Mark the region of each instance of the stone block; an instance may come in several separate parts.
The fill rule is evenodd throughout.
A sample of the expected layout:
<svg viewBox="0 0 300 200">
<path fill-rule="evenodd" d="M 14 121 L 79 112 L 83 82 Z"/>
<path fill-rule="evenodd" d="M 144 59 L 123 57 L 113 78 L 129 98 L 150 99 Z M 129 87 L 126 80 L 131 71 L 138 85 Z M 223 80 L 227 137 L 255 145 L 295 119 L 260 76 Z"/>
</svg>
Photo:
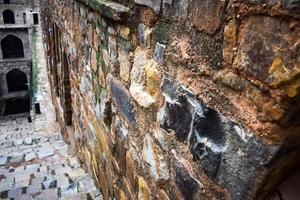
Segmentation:
<svg viewBox="0 0 300 200">
<path fill-rule="evenodd" d="M 185 167 L 179 162 L 176 160 L 174 160 L 172 164 L 172 167 L 174 171 L 174 176 L 176 187 L 176 188 L 180 193 L 183 199 L 189 199 L 194 200 L 199 199 L 197 196 L 198 191 L 201 189 L 198 181 L 192 177 Z"/>
<path fill-rule="evenodd" d="M 22 188 L 11 188 L 8 193 L 8 198 L 13 199 L 19 199 L 19 198 L 22 194 Z"/>
<path fill-rule="evenodd" d="M 157 15 L 160 11 L 161 7 L 161 0 L 134 0 L 135 3 L 142 5 L 147 6 L 153 9 L 156 13 Z"/>
<path fill-rule="evenodd" d="M 4 166 L 7 162 L 8 158 L 7 156 L 0 156 L 0 166 Z"/>
<path fill-rule="evenodd" d="M 237 56 L 234 62 L 235 67 L 243 71 L 251 78 L 256 79 L 264 83 L 273 88 L 281 88 L 285 91 L 287 96 L 291 97 L 295 97 L 298 93 L 300 85 L 295 79 L 300 73 L 299 54 L 298 36 L 300 31 L 296 29 L 291 29 L 288 22 L 283 22 L 279 19 L 271 17 L 255 16 L 249 18 L 245 23 L 245 27 L 242 34 L 239 35 L 240 44 L 238 50 Z M 295 44 L 292 48 L 289 44 Z M 287 33 L 290 37 L 285 37 Z"/>
<path fill-rule="evenodd" d="M 162 44 L 161 44 L 157 42 L 155 48 L 153 57 L 155 61 L 159 63 L 163 63 L 165 50 L 166 49 L 166 45 Z"/>
<path fill-rule="evenodd" d="M 204 31 L 204 32 L 209 34 L 213 34 L 220 28 L 225 10 L 224 12 L 225 5 L 225 1 L 221 1 L 201 0 L 192 0 L 191 3 L 191 14 L 193 23 L 196 28 L 200 31 Z"/>
<path fill-rule="evenodd" d="M 130 60 L 129 49 L 124 47 L 120 47 L 118 50 L 118 60 L 120 68 L 120 77 L 125 81 L 129 81 L 130 77 L 131 64 Z"/>
<path fill-rule="evenodd" d="M 25 155 L 21 153 L 21 154 L 19 153 L 15 153 L 17 154 L 12 155 L 10 160 L 10 164 L 14 166 L 21 164 L 23 162 L 24 158 Z"/>
<path fill-rule="evenodd" d="M 54 149 L 52 147 L 48 146 L 49 147 L 43 147 L 37 150 L 37 152 L 36 152 L 39 159 L 41 159 L 54 155 Z"/>
<path fill-rule="evenodd" d="M 178 20 L 181 19 L 185 19 L 187 16 L 189 1 L 187 0 L 163 0 L 163 12 L 164 16 L 165 16 L 169 18 Z"/>
<path fill-rule="evenodd" d="M 152 59 L 148 57 L 148 52 L 143 49 L 138 49 L 135 53 L 134 63 L 131 72 L 131 79 L 130 92 L 131 96 L 135 99 L 140 106 L 147 108 L 157 103 L 159 99 L 160 95 L 159 84 L 160 86 L 160 75 L 158 69 L 158 64 Z"/>
<path fill-rule="evenodd" d="M 138 200 L 149 200 L 153 199 L 151 197 L 151 192 L 146 181 L 141 177 L 139 177 L 138 180 Z"/>
<path fill-rule="evenodd" d="M 116 2 L 103 0 L 79 0 L 99 12 L 104 16 L 114 20 L 119 21 L 123 19 L 126 15 L 129 15 L 130 9 L 127 7 L 123 5 Z"/>
<path fill-rule="evenodd" d="M 2 179 L 0 182 L 0 193 L 6 191 L 10 189 L 14 186 L 14 179 L 13 177 L 9 177 L 9 178 Z"/>
<path fill-rule="evenodd" d="M 126 89 L 121 83 L 111 76 L 110 76 L 108 80 L 111 93 L 112 96 L 116 106 L 118 110 L 128 121 L 131 125 L 135 126 L 136 122 L 136 117 L 135 108 L 133 103 L 130 97 L 129 93 Z"/>
<path fill-rule="evenodd" d="M 138 38 L 140 42 L 140 44 L 146 47 L 149 47 L 151 45 L 151 41 L 153 33 L 153 30 L 147 26 L 141 23 L 141 24 L 138 25 L 137 30 L 138 34 Z"/>
</svg>

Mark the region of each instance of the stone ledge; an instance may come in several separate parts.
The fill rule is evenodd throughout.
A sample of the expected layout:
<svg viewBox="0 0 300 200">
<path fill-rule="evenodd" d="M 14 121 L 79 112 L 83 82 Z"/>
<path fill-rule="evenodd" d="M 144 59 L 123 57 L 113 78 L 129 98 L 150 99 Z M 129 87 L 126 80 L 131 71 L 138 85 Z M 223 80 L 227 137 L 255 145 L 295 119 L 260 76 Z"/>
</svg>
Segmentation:
<svg viewBox="0 0 300 200">
<path fill-rule="evenodd" d="M 131 9 L 121 4 L 115 2 L 104 0 L 78 0 L 93 9 L 100 12 L 100 14 L 113 20 L 118 21 L 122 20 L 122 19 L 124 15 L 129 13 Z"/>
</svg>

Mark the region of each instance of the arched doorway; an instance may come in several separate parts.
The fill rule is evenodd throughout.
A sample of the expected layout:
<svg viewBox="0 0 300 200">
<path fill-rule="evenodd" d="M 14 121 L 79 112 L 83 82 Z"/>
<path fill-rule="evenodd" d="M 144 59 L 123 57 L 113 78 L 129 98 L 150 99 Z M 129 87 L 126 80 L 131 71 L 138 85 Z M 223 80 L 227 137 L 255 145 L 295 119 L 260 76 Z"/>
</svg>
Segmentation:
<svg viewBox="0 0 300 200">
<path fill-rule="evenodd" d="M 22 91 L 30 89 L 28 87 L 28 82 L 27 77 L 25 73 L 17 69 L 13 69 L 6 74 L 6 78 L 7 82 L 8 90 L 10 92 Z"/>
<path fill-rule="evenodd" d="M 3 11 L 3 16 L 4 24 L 15 24 L 15 19 L 14 12 L 10 10 L 7 10 Z"/>
<path fill-rule="evenodd" d="M 3 59 L 16 58 L 22 58 L 24 57 L 24 53 L 23 44 L 22 40 L 17 37 L 12 35 L 8 35 L 8 36 L 4 38 L 1 42 L 1 46 L 3 57 Z"/>
</svg>

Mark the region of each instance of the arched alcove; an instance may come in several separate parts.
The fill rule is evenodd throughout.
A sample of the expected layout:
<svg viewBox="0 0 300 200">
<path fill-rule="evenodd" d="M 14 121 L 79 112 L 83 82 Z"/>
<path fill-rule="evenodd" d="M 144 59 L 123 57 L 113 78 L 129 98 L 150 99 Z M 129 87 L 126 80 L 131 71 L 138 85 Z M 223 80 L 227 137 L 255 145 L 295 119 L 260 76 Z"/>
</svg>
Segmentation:
<svg viewBox="0 0 300 200">
<path fill-rule="evenodd" d="M 15 24 L 15 19 L 14 12 L 8 9 L 4 11 L 3 12 L 3 18 L 4 24 Z"/>
<path fill-rule="evenodd" d="M 17 69 L 13 69 L 6 74 L 6 78 L 7 82 L 8 90 L 10 92 L 22 91 L 30 89 L 28 87 L 28 82 L 27 77 L 25 73 Z"/>
<path fill-rule="evenodd" d="M 7 35 L 1 42 L 1 46 L 3 57 L 3 59 L 18 58 L 23 58 L 24 56 L 24 54 L 23 43 L 21 39 L 17 37 L 12 35 Z"/>
<path fill-rule="evenodd" d="M 9 115 L 19 114 L 22 113 L 26 113 L 30 112 L 30 102 L 29 98 L 26 98 L 22 99 L 9 99 L 7 100 L 5 109 L 4 116 Z"/>
</svg>

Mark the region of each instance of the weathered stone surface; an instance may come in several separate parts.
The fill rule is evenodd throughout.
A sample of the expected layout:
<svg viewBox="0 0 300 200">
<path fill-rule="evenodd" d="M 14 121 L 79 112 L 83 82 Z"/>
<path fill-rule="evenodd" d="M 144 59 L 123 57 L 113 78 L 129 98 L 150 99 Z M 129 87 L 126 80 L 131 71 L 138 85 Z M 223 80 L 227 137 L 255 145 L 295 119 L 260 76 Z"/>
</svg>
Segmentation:
<svg viewBox="0 0 300 200">
<path fill-rule="evenodd" d="M 62 188 L 61 193 L 61 197 L 66 197 L 70 196 L 75 195 L 78 193 L 78 185 L 77 183 L 73 183 L 71 184 L 65 188 Z"/>
<path fill-rule="evenodd" d="M 151 8 L 158 14 L 160 12 L 161 0 L 134 0 L 134 2 L 138 4 L 147 6 Z"/>
<path fill-rule="evenodd" d="M 166 49 L 166 45 L 161 44 L 157 42 L 155 47 L 154 54 L 153 56 L 155 61 L 159 63 L 163 63 L 165 50 Z"/>
<path fill-rule="evenodd" d="M 8 159 L 8 157 L 6 156 L 0 156 L 0 166 L 1 166 L 5 165 Z"/>
<path fill-rule="evenodd" d="M 9 190 L 8 195 L 9 198 L 15 199 L 19 199 L 19 198 L 22 194 L 22 188 L 14 188 L 11 190 Z"/>
<path fill-rule="evenodd" d="M 125 81 L 129 81 L 130 77 L 131 65 L 132 65 L 130 61 L 130 50 L 128 46 L 127 45 L 123 45 L 118 48 L 118 60 L 120 68 L 120 77 Z M 124 43 L 129 44 L 127 43 L 123 41 Z"/>
<path fill-rule="evenodd" d="M 19 146 L 23 144 L 23 140 L 19 139 L 15 140 L 13 142 L 15 146 Z"/>
<path fill-rule="evenodd" d="M 46 180 L 43 182 L 42 183 L 42 188 L 43 190 L 47 189 L 54 188 L 57 186 L 57 182 L 52 176 L 48 176 Z"/>
<path fill-rule="evenodd" d="M 136 117 L 134 105 L 130 97 L 129 93 L 124 86 L 121 85 L 120 82 L 116 81 L 114 78 L 110 77 L 109 77 L 108 81 L 110 86 L 110 90 L 113 97 L 113 99 L 116 105 L 119 110 L 128 121 L 129 122 L 134 126 L 135 126 L 136 122 Z"/>
<path fill-rule="evenodd" d="M 298 93 L 299 84 L 294 78 L 300 74 L 299 53 L 297 39 L 300 32 L 299 30 L 291 30 L 289 23 L 280 20 L 276 18 L 268 17 L 256 16 L 248 19 L 246 23 L 245 22 L 244 34 L 239 36 L 241 41 L 237 56 L 234 63 L 234 66 L 246 72 L 250 77 L 255 78 L 273 88 L 283 88 L 289 97 L 295 97 Z M 285 37 L 287 33 L 290 37 Z M 291 47 L 290 44 L 296 44 Z"/>
<path fill-rule="evenodd" d="M 225 64 L 227 64 L 232 65 L 234 56 L 236 52 L 237 34 L 238 28 L 237 23 L 235 19 L 233 19 L 228 22 L 228 23 L 224 28 L 224 44 L 223 53 L 223 57 Z"/>
<path fill-rule="evenodd" d="M 14 179 L 12 178 L 4 178 L 6 179 L 2 179 L 0 183 L 0 192 L 6 191 L 13 187 L 14 183 Z"/>
<path fill-rule="evenodd" d="M 139 177 L 138 180 L 138 200 L 149 200 L 153 199 L 151 197 L 151 192 L 146 181 L 141 177 Z"/>
<path fill-rule="evenodd" d="M 196 195 L 195 195 L 200 188 L 199 184 L 189 173 L 184 167 L 182 164 L 175 160 L 173 163 L 173 167 L 175 175 L 175 180 L 176 186 L 180 192 L 182 196 L 183 199 L 189 199 L 194 200 L 198 199 Z"/>
<path fill-rule="evenodd" d="M 177 96 L 172 93 L 178 89 L 176 87 L 171 85 L 172 84 L 167 84 L 165 83 L 169 81 L 166 79 L 164 79 L 164 85 L 168 85 L 169 86 L 163 88 L 163 94 L 165 97 L 165 103 L 163 108 L 158 112 L 158 116 L 157 117 L 162 126 L 167 130 L 168 129 L 173 129 L 175 132 L 178 139 L 183 141 L 187 139 L 189 132 L 191 122 L 193 117 L 191 112 L 189 106 L 188 100 L 186 96 L 182 94 L 178 94 L 178 96 Z"/>
<path fill-rule="evenodd" d="M 25 161 L 30 161 L 36 158 L 36 153 L 32 152 L 31 152 L 25 155 Z"/>
<path fill-rule="evenodd" d="M 127 7 L 123 5 L 116 2 L 101 0 L 79 0 L 94 9 L 98 11 L 103 15 L 114 20 L 118 20 L 117 21 L 121 20 L 124 16 L 125 15 L 129 13 L 130 9 Z"/>
<path fill-rule="evenodd" d="M 23 160 L 25 155 L 21 153 L 17 153 L 13 155 L 12 156 L 10 160 L 10 163 L 13 165 L 17 165 L 21 163 Z"/>
<path fill-rule="evenodd" d="M 214 109 L 207 107 L 187 90 L 165 79 L 163 86 L 163 93 L 166 98 L 166 103 L 160 112 L 161 123 L 163 127 L 174 130 L 179 139 L 188 141 L 190 150 L 194 158 L 201 161 L 201 165 L 207 175 L 228 189 L 232 195 L 232 199 L 239 199 L 247 197 L 249 195 L 254 196 L 258 187 L 253 187 L 260 184 L 261 179 L 267 175 L 267 171 L 271 169 L 265 165 L 270 163 L 278 150 L 278 146 L 269 145 L 258 139 L 246 129 L 242 126 L 216 112 Z M 169 113 L 180 113 L 180 117 Z M 181 113 L 184 113 L 187 117 L 183 118 Z M 250 195 L 249 188 L 250 184 L 252 189 Z M 183 124 L 182 119 L 187 119 Z"/>
<path fill-rule="evenodd" d="M 48 146 L 49 147 L 45 146 L 47 147 L 43 147 L 39 149 L 38 148 L 37 155 L 40 160 L 41 159 L 54 155 L 54 150 L 53 148 Z"/>
<path fill-rule="evenodd" d="M 278 4 L 279 3 L 284 7 L 288 9 L 293 9 L 300 8 L 300 4 L 299 1 L 295 0 L 266 0 L 267 1 L 259 0 L 242 0 L 242 2 L 250 3 L 252 4 L 261 5 L 266 4 L 268 6 L 274 6 Z"/>
<path fill-rule="evenodd" d="M 156 167 L 157 165 L 155 158 L 155 152 L 153 145 L 153 141 L 150 135 L 148 134 L 147 133 L 144 140 L 143 149 L 143 156 L 144 160 L 149 166 L 149 170 L 151 178 L 152 178 L 157 181 L 158 177 L 158 172 Z"/>
<path fill-rule="evenodd" d="M 26 145 L 31 145 L 33 143 L 32 138 L 26 138 L 24 142 Z"/>
<path fill-rule="evenodd" d="M 151 42 L 152 33 L 152 29 L 145 25 L 141 23 L 142 24 L 139 24 L 137 29 L 138 33 L 138 37 L 141 44 L 146 47 L 150 46 Z"/>
<path fill-rule="evenodd" d="M 220 28 L 222 21 L 224 13 L 225 3 L 225 1 L 220 1 L 200 0 L 193 0 L 191 3 L 192 6 L 191 11 L 194 26 L 200 31 L 203 31 L 209 34 L 213 34 Z"/>
<path fill-rule="evenodd" d="M 135 53 L 134 63 L 131 72 L 131 78 L 130 93 L 133 98 L 143 107 L 147 108 L 151 106 L 156 103 L 157 103 L 160 93 L 159 87 L 160 83 L 160 75 L 157 67 L 157 63 L 152 59 L 148 59 L 147 51 L 142 49 L 138 49 Z"/>
<path fill-rule="evenodd" d="M 163 14 L 169 18 L 181 19 L 181 18 L 183 19 L 187 17 L 188 4 L 188 0 L 177 0 L 179 1 L 171 0 L 163 0 Z"/>
</svg>

